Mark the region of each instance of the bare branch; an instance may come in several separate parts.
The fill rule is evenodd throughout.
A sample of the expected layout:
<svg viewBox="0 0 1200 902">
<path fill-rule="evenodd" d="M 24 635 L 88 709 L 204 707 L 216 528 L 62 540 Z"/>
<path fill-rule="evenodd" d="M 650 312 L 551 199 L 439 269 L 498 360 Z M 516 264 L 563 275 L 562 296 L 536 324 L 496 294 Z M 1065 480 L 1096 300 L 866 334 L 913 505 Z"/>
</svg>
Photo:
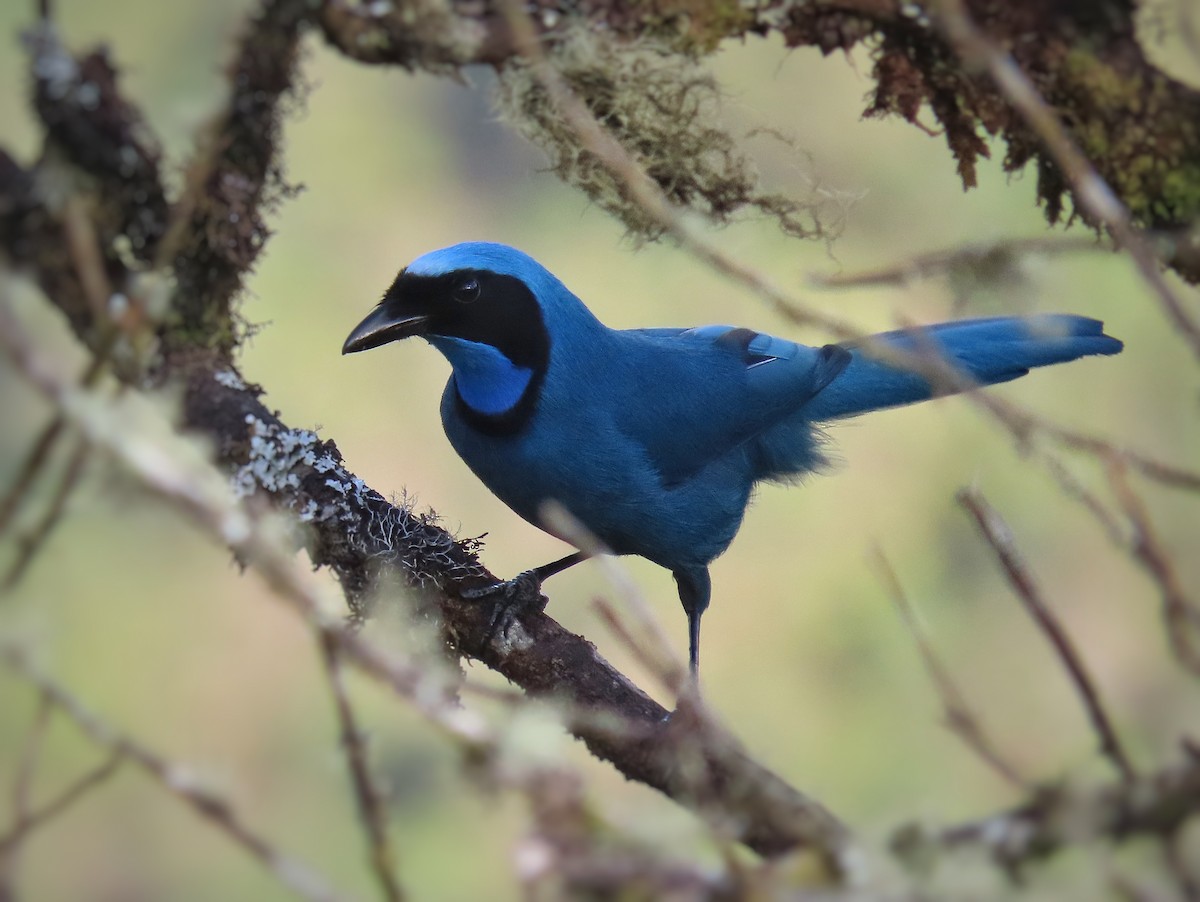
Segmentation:
<svg viewBox="0 0 1200 902">
<path fill-rule="evenodd" d="M 50 820 L 67 810 L 90 791 L 103 783 L 114 774 L 124 759 L 123 754 L 114 749 L 104 762 L 82 775 L 50 800 L 35 810 L 20 812 L 8 830 L 0 835 L 0 861 L 13 854 L 18 845 L 25 841 L 29 835 Z"/>
<path fill-rule="evenodd" d="M 125 323 L 112 323 L 109 299 L 112 295 L 94 227 L 77 198 L 71 198 L 64 205 L 63 229 L 69 260 L 91 310 L 92 321 L 98 325 L 100 333 L 96 350 L 79 380 L 85 389 L 94 386 L 105 371 L 117 338 L 117 329 Z M 28 451 L 11 486 L 0 501 L 0 537 L 5 532 L 15 517 L 41 471 L 47 465 L 54 447 L 63 433 L 64 419 L 57 414 L 43 430 Z M 79 444 L 74 451 L 49 508 L 31 537 L 23 543 L 22 558 L 14 566 L 4 581 L 5 588 L 15 585 L 37 548 L 52 529 L 72 488 L 86 456 L 86 444 Z"/>
<path fill-rule="evenodd" d="M 587 800 L 579 775 L 563 768 L 546 767 L 512 775 L 531 803 L 535 830 L 522 840 L 515 851 L 518 875 L 530 899 L 619 898 L 633 891 L 650 898 L 714 899 L 743 897 L 747 888 L 738 886 L 730 877 L 739 874 L 735 868 L 726 872 L 689 863 L 665 860 L 656 853 L 613 832 Z"/>
<path fill-rule="evenodd" d="M 810 275 L 809 282 L 818 288 L 832 288 L 900 286 L 919 279 L 925 279 L 950 272 L 964 270 L 990 275 L 1009 272 L 1026 256 L 1111 251 L 1092 237 L 1042 236 L 1044 237 L 1007 239 L 978 244 L 969 244 L 917 255 L 895 264 L 859 273 L 840 273 L 828 275 Z"/>
<path fill-rule="evenodd" d="M 371 773 L 364 734 L 360 728 L 346 689 L 338 644 L 329 632 L 321 632 L 318 637 L 321 654 L 341 730 L 341 744 L 353 786 L 359 814 L 368 843 L 369 858 L 383 898 L 389 902 L 399 902 L 405 898 L 396 870 L 396 856 L 389 840 L 386 807 L 382 794 Z"/>
<path fill-rule="evenodd" d="M 19 537 L 17 542 L 18 556 L 0 582 L 0 592 L 12 590 L 20 581 L 58 523 L 65 509 L 69 498 L 77 486 L 90 452 L 90 447 L 84 439 L 76 438 L 67 463 L 59 477 L 57 485 L 45 512 L 29 532 Z"/>
<path fill-rule="evenodd" d="M 319 902 L 330 902 L 341 897 L 329 889 L 327 883 L 299 861 L 283 854 L 265 839 L 251 830 L 228 801 L 199 784 L 194 773 L 185 767 L 165 759 L 133 739 L 114 730 L 89 711 L 68 691 L 35 668 L 21 648 L 10 643 L 0 643 L 0 658 L 12 671 L 35 687 L 82 730 L 95 744 L 109 751 L 114 758 L 128 760 L 150 776 L 169 794 L 175 797 L 262 864 L 282 885 L 303 898 Z"/>
<path fill-rule="evenodd" d="M 1190 470 L 1157 460 L 1139 452 L 1126 449 L 1099 438 L 1062 425 L 1046 417 L 1030 412 L 993 394 L 982 392 L 970 395 L 971 400 L 990 414 L 1007 428 L 1019 445 L 1026 444 L 1039 433 L 1068 448 L 1091 455 L 1102 462 L 1109 459 L 1120 459 L 1147 477 L 1170 487 L 1190 491 L 1200 491 L 1200 471 Z"/>
<path fill-rule="evenodd" d="M 31 444 L 16 472 L 13 481 L 0 501 L 0 538 L 14 521 L 24 500 L 28 498 L 36 479 L 49 460 L 53 449 L 63 431 L 65 421 L 63 417 L 56 415 Z"/>
<path fill-rule="evenodd" d="M 1133 781 L 1136 773 L 1101 702 L 1099 694 L 1080 656 L 1063 627 L 1043 599 L 1041 591 L 1016 547 L 1011 530 L 978 489 L 964 489 L 957 492 L 956 499 L 974 518 L 983 536 L 996 555 L 1015 593 L 1049 641 L 1063 664 L 1082 702 L 1088 718 L 1100 741 L 1101 751 L 1111 762 L 1127 783 Z"/>
<path fill-rule="evenodd" d="M 1113 545 L 1123 550 L 1128 548 L 1129 543 L 1116 513 L 1110 510 L 1108 505 L 1078 479 L 1059 458 L 1047 456 L 1045 462 L 1049 471 L 1067 497 L 1076 500 L 1083 505 L 1098 523 Z"/>
<path fill-rule="evenodd" d="M 1168 870 L 1172 874 L 1185 902 L 1197 902 L 1200 898 L 1200 878 L 1194 872 L 1192 863 L 1185 850 L 1184 834 L 1182 826 L 1165 838 L 1162 849 Z"/>
<path fill-rule="evenodd" d="M 1178 661 L 1195 675 L 1200 675 L 1200 608 L 1189 596 L 1169 554 L 1153 526 L 1144 503 L 1131 487 L 1120 459 L 1114 458 L 1106 461 L 1106 473 L 1119 503 L 1133 530 L 1132 551 L 1135 558 L 1149 574 L 1159 588 L 1163 601 L 1163 616 L 1170 645 Z"/>
<path fill-rule="evenodd" d="M 997 774 L 1012 786 L 1021 789 L 1030 789 L 1033 785 L 999 750 L 976 716 L 948 670 L 941 661 L 921 626 L 919 619 L 894 570 L 881 548 L 875 546 L 871 556 L 877 572 L 917 647 L 927 671 L 942 703 L 946 725 Z"/>
<path fill-rule="evenodd" d="M 35 717 L 23 747 L 13 787 L 13 804 L 16 820 L 26 817 L 31 808 L 32 787 L 36 769 L 40 760 L 41 750 L 53 705 L 45 695 L 39 695 Z"/>
<path fill-rule="evenodd" d="M 618 610 L 612 605 L 600 599 L 595 600 L 595 607 L 612 630 L 666 689 L 678 697 L 689 691 L 687 670 L 681 660 L 672 653 L 670 642 L 640 591 L 627 572 L 596 537 L 564 507 L 555 500 L 542 505 L 541 518 L 553 531 L 597 562 L 634 618 L 638 632 L 649 641 L 643 641 L 626 626 Z"/>
<path fill-rule="evenodd" d="M 1053 788 L 1044 790 L 1027 803 L 1014 810 L 940 831 L 930 839 L 947 850 L 964 847 L 985 849 L 999 863 L 1016 872 L 1026 865 L 1049 856 L 1065 846 L 1077 847 L 1095 840 L 1123 841 L 1134 837 L 1170 837 L 1200 809 L 1200 761 L 1191 758 L 1153 774 L 1092 789 Z"/>
</svg>

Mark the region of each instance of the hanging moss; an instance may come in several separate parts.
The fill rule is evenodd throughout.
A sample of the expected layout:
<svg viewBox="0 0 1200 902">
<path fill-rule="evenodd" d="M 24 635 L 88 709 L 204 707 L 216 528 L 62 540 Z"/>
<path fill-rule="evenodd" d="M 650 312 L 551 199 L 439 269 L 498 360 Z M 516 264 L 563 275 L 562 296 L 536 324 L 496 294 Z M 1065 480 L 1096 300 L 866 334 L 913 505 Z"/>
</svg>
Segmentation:
<svg viewBox="0 0 1200 902">
<path fill-rule="evenodd" d="M 549 62 L 605 129 L 632 155 L 673 205 L 724 225 L 740 212 L 752 212 L 772 218 L 786 233 L 807 238 L 826 236 L 818 215 L 818 204 L 764 191 L 753 163 L 739 150 L 739 141 L 719 124 L 720 91 L 712 76 L 692 59 L 644 42 L 618 43 L 582 25 L 569 31 L 547 51 Z M 664 227 L 629 197 L 624 186 L 580 139 L 572 125 L 565 120 L 530 64 L 517 59 L 504 67 L 499 78 L 498 105 L 501 115 L 549 155 L 551 168 L 560 178 L 584 192 L 593 202 L 620 219 L 635 238 L 651 241 L 661 235 Z"/>
</svg>

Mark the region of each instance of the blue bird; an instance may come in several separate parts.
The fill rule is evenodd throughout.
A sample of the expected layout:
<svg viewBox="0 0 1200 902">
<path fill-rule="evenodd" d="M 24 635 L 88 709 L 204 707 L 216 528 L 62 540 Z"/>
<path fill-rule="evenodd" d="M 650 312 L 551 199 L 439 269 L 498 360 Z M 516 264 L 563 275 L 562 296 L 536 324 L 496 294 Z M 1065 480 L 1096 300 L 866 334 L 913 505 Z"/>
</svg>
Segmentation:
<svg viewBox="0 0 1200 902">
<path fill-rule="evenodd" d="M 721 325 L 692 328 L 609 329 L 550 272 L 526 254 L 501 244 L 472 241 L 424 254 L 400 272 L 380 302 L 346 339 L 342 354 L 357 352 L 419 334 L 448 358 L 453 370 L 440 402 L 444 429 L 454 449 L 489 489 L 519 515 L 539 528 L 543 503 L 558 500 L 614 553 L 639 555 L 672 571 L 689 623 L 689 665 L 697 672 L 701 616 L 711 601 L 709 565 L 733 540 L 757 482 L 791 482 L 823 465 L 821 423 L 929 398 L 934 394 L 926 378 L 868 357 L 854 342 L 810 347 L 752 330 Z M 969 320 L 873 336 L 878 341 L 913 353 L 933 347 L 975 384 L 996 384 L 1024 376 L 1030 368 L 1120 352 L 1123 343 L 1103 333 L 1102 323 L 1075 315 Z M 542 580 L 585 559 L 579 551 L 484 591 L 539 589 Z"/>
</svg>

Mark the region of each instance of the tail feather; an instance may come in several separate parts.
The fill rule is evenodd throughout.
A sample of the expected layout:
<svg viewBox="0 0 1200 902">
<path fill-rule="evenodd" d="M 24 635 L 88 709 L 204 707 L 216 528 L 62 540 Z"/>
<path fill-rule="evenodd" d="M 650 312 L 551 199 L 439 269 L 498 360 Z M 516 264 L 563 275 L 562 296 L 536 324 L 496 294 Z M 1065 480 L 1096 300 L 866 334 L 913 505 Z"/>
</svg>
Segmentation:
<svg viewBox="0 0 1200 902">
<path fill-rule="evenodd" d="M 876 335 L 872 339 L 912 353 L 926 353 L 935 347 L 961 373 L 980 385 L 998 384 L 1021 377 L 1032 368 L 1066 362 L 1088 355 L 1113 355 L 1123 350 L 1122 342 L 1104 334 L 1102 322 L 1080 316 L 1048 315 L 1028 318 L 1001 317 L 950 322 L 914 330 L 889 332 Z M 844 371 L 804 407 L 806 418 L 812 421 L 829 420 L 928 399 L 934 394 L 928 381 L 919 375 L 895 368 L 870 357 L 855 343 L 845 343 L 854 358 Z"/>
</svg>

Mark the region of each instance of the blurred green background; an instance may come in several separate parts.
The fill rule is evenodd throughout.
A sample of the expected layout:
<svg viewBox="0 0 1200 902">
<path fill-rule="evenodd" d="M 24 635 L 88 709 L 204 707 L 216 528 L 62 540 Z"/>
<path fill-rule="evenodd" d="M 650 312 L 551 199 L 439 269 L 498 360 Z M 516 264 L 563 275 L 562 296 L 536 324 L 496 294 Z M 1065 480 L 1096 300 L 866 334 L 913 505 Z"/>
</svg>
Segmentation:
<svg viewBox="0 0 1200 902">
<path fill-rule="evenodd" d="M 1016 800 L 940 723 L 940 707 L 916 651 L 867 560 L 875 542 L 885 549 L 940 651 L 1005 751 L 1034 777 L 1105 776 L 1079 706 L 1041 635 L 1032 628 L 952 494 L 974 483 L 1007 517 L 1048 597 L 1075 637 L 1136 757 L 1147 764 L 1169 755 L 1182 732 L 1200 728 L 1200 712 L 1165 648 L 1156 589 L 1077 503 L 1065 500 L 1044 468 L 1021 458 L 1003 431 L 960 398 L 868 417 L 833 429 L 839 467 L 794 489 L 764 488 L 732 548 L 713 568 L 715 603 L 705 619 L 704 688 L 709 702 L 763 761 L 876 839 L 903 819 L 970 819 Z M 423 251 L 465 239 L 498 239 L 532 252 L 612 326 L 733 322 L 821 344 L 671 245 L 634 249 L 614 222 L 544 171 L 545 160 L 491 115 L 488 72 L 471 72 L 470 85 L 349 64 L 310 39 L 302 70 L 312 88 L 286 124 L 287 176 L 305 189 L 273 218 L 276 233 L 249 286 L 244 313 L 263 326 L 246 348 L 242 366 L 292 426 L 313 426 L 336 440 L 352 469 L 384 493 L 405 489 L 463 535 L 488 534 L 484 561 L 506 575 L 563 554 L 563 546 L 520 521 L 479 485 L 446 444 L 436 410 L 448 365 L 429 347 L 410 343 L 343 360 L 339 344 L 403 265 Z M 47 666 L 99 714 L 165 755 L 189 763 L 236 802 L 253 826 L 360 897 L 373 894 L 337 741 L 331 703 L 308 630 L 214 544 L 129 486 L 110 465 L 94 461 L 64 523 L 15 596 L 0 597 L 0 632 L 29 638 Z M 870 59 L 785 51 L 777 40 L 729 44 L 713 62 L 733 130 L 769 125 L 795 137 L 797 149 L 761 137 L 748 145 L 772 186 L 803 194 L 812 180 L 856 199 L 834 246 L 785 240 L 770 222 L 751 221 L 713 233 L 724 249 L 864 329 L 1006 310 L 1074 312 L 1099 317 L 1128 345 L 1124 355 L 1040 372 L 998 391 L 1060 421 L 1182 464 L 1198 461 L 1197 368 L 1124 258 L 1096 254 L 1027 261 L 1021 279 L 971 290 L 965 311 L 944 281 L 918 281 L 903 289 L 812 292 L 805 276 L 873 268 L 961 242 L 1048 233 L 1033 200 L 1033 174 L 1006 177 L 994 163 L 980 169 L 980 189 L 964 194 L 942 140 L 897 122 L 861 121 Z M 273 899 L 287 896 L 257 865 L 139 774 L 128 770 L 34 837 L 19 860 L 19 885 L 30 900 Z M 402 704 L 353 679 L 377 766 L 394 791 L 393 821 L 402 877 L 418 899 L 515 898 L 510 856 L 527 820 L 519 798 L 487 795 L 462 779 L 456 754 Z M 223 75 L 247 0 L 186 4 L 59 0 L 58 22 L 72 47 L 107 42 L 166 150 L 169 176 L 176 181 L 196 130 L 220 107 Z M 563 751 L 588 774 L 591 799 L 618 824 L 674 848 L 712 854 L 696 821 L 652 792 L 626 782 L 567 740 Z M 29 24 L 33 4 L 0 4 L 0 141 L 23 162 L 38 151 L 17 33 Z M 591 598 L 612 593 L 595 565 L 583 565 L 548 584 L 552 614 L 642 680 L 643 676 L 590 608 Z M 1191 591 L 1200 586 L 1196 500 L 1138 483 Z M 47 412 L 7 370 L 0 370 L 0 484 L 5 485 Z M 0 672 L 0 799 L 35 711 L 34 694 Z M 70 725 L 55 723 L 36 785 L 42 799 L 98 756 Z M 685 624 L 669 574 L 641 561 L 625 562 L 684 654 Z M 70 367 L 80 365 L 64 327 L 28 290 L 21 308 Z M 1080 465 L 1080 479 L 1101 488 L 1095 467 Z"/>
</svg>

